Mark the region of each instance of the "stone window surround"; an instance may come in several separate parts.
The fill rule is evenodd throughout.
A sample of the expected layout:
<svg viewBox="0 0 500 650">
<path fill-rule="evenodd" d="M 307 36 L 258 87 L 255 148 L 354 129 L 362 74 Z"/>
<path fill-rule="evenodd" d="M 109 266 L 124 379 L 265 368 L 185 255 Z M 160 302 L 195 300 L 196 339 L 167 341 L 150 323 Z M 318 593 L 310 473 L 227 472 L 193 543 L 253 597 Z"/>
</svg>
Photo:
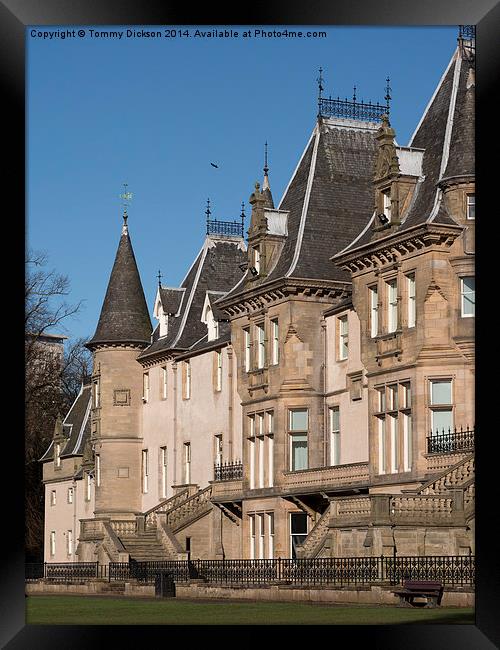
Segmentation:
<svg viewBox="0 0 500 650">
<path fill-rule="evenodd" d="M 287 462 L 288 471 L 299 471 L 293 469 L 292 465 L 293 463 L 293 437 L 298 435 L 302 436 L 306 435 L 306 446 L 307 456 L 306 467 L 301 469 L 307 469 L 309 466 L 309 446 L 308 442 L 309 432 L 310 408 L 302 404 L 296 405 L 289 404 L 286 408 L 286 430 L 289 441 L 287 446 L 288 450 L 288 464 Z M 307 430 L 291 430 L 291 413 L 294 411 L 305 411 L 307 414 Z"/>
<path fill-rule="evenodd" d="M 413 409 L 412 404 L 411 378 L 404 378 L 385 381 L 374 386 L 374 396 L 372 400 L 372 413 L 377 424 L 378 453 L 377 474 L 399 474 L 411 471 L 412 459 L 412 429 L 407 430 L 408 422 L 407 417 L 411 421 Z M 395 419 L 397 424 L 396 441 L 392 435 L 392 427 L 387 427 L 388 417 Z M 397 405 L 389 398 L 395 386 Z M 407 385 L 410 390 L 410 404 L 407 403 Z M 379 471 L 382 458 L 384 463 L 383 471 Z M 394 454 L 393 442 L 396 442 L 396 454 Z M 382 441 L 380 435 L 384 436 Z"/>
<path fill-rule="evenodd" d="M 432 413 L 434 412 L 451 411 L 451 424 L 450 428 L 453 428 L 456 418 L 455 412 L 456 408 L 455 404 L 456 376 L 453 372 L 448 374 L 442 374 L 434 376 L 425 376 L 424 379 L 426 384 L 425 399 L 426 403 L 427 423 L 428 425 L 426 430 L 430 433 L 433 429 L 433 420 Z M 432 382 L 441 382 L 451 382 L 451 404 L 432 404 Z"/>
<path fill-rule="evenodd" d="M 336 361 L 347 361 L 349 356 L 349 312 L 345 311 L 347 312 L 337 315 L 336 320 L 337 339 L 336 352 Z M 342 349 L 342 344 L 344 343 L 346 349 L 345 356 L 343 356 Z M 342 327 L 343 322 L 346 326 L 343 334 Z"/>
<path fill-rule="evenodd" d="M 258 489 L 266 487 L 272 487 L 274 483 L 274 409 L 267 409 L 246 414 L 249 427 L 246 438 L 248 442 L 249 456 L 249 467 L 250 471 L 249 484 L 250 489 Z M 260 431 L 256 431 L 256 418 L 261 417 L 262 427 Z M 261 446 L 259 449 L 260 455 L 255 452 L 257 452 L 256 445 L 258 439 Z M 267 486 L 259 483 L 265 483 L 265 472 L 267 466 Z M 259 474 L 257 477 L 255 471 L 258 466 Z M 259 485 L 255 485 L 258 481 Z M 256 463 L 257 459 L 259 464 Z"/>
</svg>

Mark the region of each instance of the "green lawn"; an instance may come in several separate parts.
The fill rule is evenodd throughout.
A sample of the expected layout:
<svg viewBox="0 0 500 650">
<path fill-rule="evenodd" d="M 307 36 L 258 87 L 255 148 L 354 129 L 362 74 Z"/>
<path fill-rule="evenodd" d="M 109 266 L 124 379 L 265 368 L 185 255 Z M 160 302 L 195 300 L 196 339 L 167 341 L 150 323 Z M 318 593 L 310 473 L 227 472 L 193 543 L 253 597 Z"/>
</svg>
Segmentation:
<svg viewBox="0 0 500 650">
<path fill-rule="evenodd" d="M 473 608 L 404 608 L 388 606 L 361 606 L 289 603 L 206 601 L 192 601 L 173 599 L 143 599 L 77 596 L 31 596 L 26 599 L 26 624 L 115 625 L 151 625 L 162 624 L 173 625 L 240 624 L 244 625 L 261 624 L 330 625 L 431 623 L 436 624 L 474 624 L 474 612 Z"/>
</svg>

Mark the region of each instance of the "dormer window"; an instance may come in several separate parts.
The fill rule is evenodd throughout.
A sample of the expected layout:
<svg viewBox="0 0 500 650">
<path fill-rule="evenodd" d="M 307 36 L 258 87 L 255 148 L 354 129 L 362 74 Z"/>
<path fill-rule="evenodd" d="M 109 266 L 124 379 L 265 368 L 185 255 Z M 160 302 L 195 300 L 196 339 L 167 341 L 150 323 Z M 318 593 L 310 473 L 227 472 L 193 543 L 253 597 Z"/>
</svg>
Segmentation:
<svg viewBox="0 0 500 650">
<path fill-rule="evenodd" d="M 382 191 L 383 203 L 383 213 L 384 215 L 388 220 L 389 223 L 391 220 L 391 202 L 390 189 L 389 189 Z"/>
<path fill-rule="evenodd" d="M 253 249 L 253 265 L 258 275 L 260 272 L 260 246 L 254 246 Z"/>
<path fill-rule="evenodd" d="M 205 321 L 207 325 L 208 333 L 208 339 L 209 341 L 217 339 L 219 336 L 219 326 L 218 322 L 214 318 L 213 313 L 211 308 L 208 304 L 205 311 Z"/>
<path fill-rule="evenodd" d="M 160 337 L 167 335 L 168 331 L 168 314 L 161 312 L 160 315 Z"/>
</svg>

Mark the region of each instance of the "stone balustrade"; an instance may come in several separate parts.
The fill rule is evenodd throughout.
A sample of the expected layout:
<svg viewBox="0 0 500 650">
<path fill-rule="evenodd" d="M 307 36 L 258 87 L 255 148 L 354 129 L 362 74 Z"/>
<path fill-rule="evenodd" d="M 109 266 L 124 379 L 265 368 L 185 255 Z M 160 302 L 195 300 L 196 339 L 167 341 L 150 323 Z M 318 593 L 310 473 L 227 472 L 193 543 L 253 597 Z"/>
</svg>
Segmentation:
<svg viewBox="0 0 500 650">
<path fill-rule="evenodd" d="M 474 477 L 475 469 L 475 458 L 472 456 L 465 459 L 454 467 L 450 468 L 449 472 L 432 482 L 425 484 L 420 491 L 420 494 L 427 495 L 439 494 L 448 489 L 462 486 Z"/>
<path fill-rule="evenodd" d="M 427 473 L 433 473 L 443 471 L 453 466 L 468 456 L 470 454 L 466 452 L 449 452 L 451 453 L 439 454 L 423 454 L 427 462 Z"/>
<path fill-rule="evenodd" d="M 137 531 L 137 525 L 136 520 L 111 520 L 110 523 L 112 529 L 116 534 L 119 537 L 123 535 L 134 535 Z"/>
<path fill-rule="evenodd" d="M 391 516 L 392 520 L 401 519 L 419 520 L 423 519 L 431 521 L 449 519 L 452 517 L 452 513 L 454 500 L 453 497 L 434 496 L 430 495 L 398 496 L 391 497 L 390 507 L 391 511 Z"/>
<path fill-rule="evenodd" d="M 174 509 L 173 509 L 166 513 L 166 525 L 170 527 L 173 530 L 177 529 L 188 520 L 193 518 L 200 514 L 209 506 L 212 493 L 212 485 L 198 492 Z"/>
<path fill-rule="evenodd" d="M 162 501 L 152 508 L 144 513 L 145 528 L 150 529 L 155 529 L 157 526 L 157 514 L 160 512 L 168 512 L 176 508 L 186 501 L 190 497 L 190 492 L 189 488 L 187 488 L 167 499 Z"/>
<path fill-rule="evenodd" d="M 315 468 L 303 470 L 283 472 L 284 477 L 283 488 L 288 489 L 314 487 L 338 486 L 352 484 L 363 483 L 367 483 L 369 479 L 369 468 L 367 462 Z"/>
<path fill-rule="evenodd" d="M 347 518 L 356 520 L 362 517 L 370 517 L 372 510 L 372 502 L 373 498 L 369 495 L 363 495 L 365 496 L 353 497 L 344 497 L 336 499 L 332 502 L 332 517 L 339 518 Z"/>
</svg>

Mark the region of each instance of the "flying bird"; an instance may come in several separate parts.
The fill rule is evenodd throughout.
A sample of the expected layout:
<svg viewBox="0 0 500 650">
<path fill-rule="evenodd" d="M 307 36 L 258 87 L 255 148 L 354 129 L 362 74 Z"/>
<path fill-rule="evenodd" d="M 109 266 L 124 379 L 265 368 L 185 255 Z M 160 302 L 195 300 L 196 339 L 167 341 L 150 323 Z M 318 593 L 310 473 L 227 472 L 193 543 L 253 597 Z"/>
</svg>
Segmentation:
<svg viewBox="0 0 500 650">
<path fill-rule="evenodd" d="M 218 165 L 211 162 L 211 164 L 210 162 L 211 166 L 216 167 L 214 168 L 218 168 Z"/>
</svg>

